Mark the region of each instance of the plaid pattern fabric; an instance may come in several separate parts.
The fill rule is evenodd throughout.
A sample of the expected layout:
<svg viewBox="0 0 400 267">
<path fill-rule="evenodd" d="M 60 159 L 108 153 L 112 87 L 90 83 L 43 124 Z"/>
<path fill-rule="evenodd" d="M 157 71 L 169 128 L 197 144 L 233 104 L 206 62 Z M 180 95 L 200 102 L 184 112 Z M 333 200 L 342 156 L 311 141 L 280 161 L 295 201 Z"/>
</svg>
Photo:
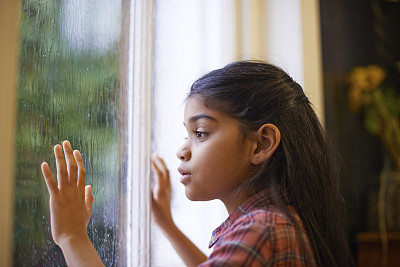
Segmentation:
<svg viewBox="0 0 400 267">
<path fill-rule="evenodd" d="M 246 201 L 230 215 L 228 219 L 219 227 L 213 232 L 209 247 L 215 247 L 208 260 L 200 265 L 201 267 L 212 266 L 316 266 L 311 248 L 304 232 L 300 234 L 296 233 L 296 228 L 286 215 L 271 204 L 272 202 L 268 190 L 263 190 Z M 300 222 L 298 215 L 293 208 L 289 208 L 293 217 Z"/>
</svg>

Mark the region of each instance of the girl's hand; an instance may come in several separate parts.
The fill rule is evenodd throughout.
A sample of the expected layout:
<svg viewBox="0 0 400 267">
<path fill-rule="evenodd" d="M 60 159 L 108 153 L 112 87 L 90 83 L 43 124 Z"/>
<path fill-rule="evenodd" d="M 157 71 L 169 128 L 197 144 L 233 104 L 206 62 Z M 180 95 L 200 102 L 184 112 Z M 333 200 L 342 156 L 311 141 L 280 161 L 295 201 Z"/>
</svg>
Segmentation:
<svg viewBox="0 0 400 267">
<path fill-rule="evenodd" d="M 151 165 L 154 176 L 154 182 L 152 190 L 152 214 L 154 219 L 156 223 L 164 232 L 168 232 L 174 225 L 173 218 L 172 220 L 170 201 L 171 203 L 171 185 L 170 181 L 169 172 L 162 158 L 157 155 L 153 155 L 151 159 Z"/>
<path fill-rule="evenodd" d="M 81 155 L 77 150 L 73 151 L 69 142 L 64 140 L 63 144 L 65 159 L 60 145 L 54 146 L 54 152 L 56 160 L 58 186 L 52 174 L 48 164 L 45 162 L 41 165 L 42 171 L 50 196 L 51 225 L 52 235 L 55 242 L 60 246 L 65 242 L 73 240 L 77 241 L 87 239 L 87 227 L 90 217 L 93 199 L 90 185 L 85 187 L 86 179 L 86 174 Z"/>
<path fill-rule="evenodd" d="M 171 186 L 169 172 L 162 158 L 156 155 L 152 155 L 151 164 L 154 175 L 154 182 L 152 190 L 152 214 L 154 219 L 183 261 L 188 266 L 197 266 L 201 263 L 207 260 L 207 256 L 202 253 L 177 227 L 174 223 L 171 214 L 171 208 L 170 204 L 171 200 Z"/>
</svg>

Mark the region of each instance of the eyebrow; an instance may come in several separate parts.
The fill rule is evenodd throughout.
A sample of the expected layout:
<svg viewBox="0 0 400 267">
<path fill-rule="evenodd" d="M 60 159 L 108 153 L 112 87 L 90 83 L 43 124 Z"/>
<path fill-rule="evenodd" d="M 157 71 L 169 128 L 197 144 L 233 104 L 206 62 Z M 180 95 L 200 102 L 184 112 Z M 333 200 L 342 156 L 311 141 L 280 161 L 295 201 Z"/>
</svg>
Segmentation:
<svg viewBox="0 0 400 267">
<path fill-rule="evenodd" d="M 189 123 L 193 123 L 200 119 L 206 119 L 216 122 L 217 122 L 219 121 L 215 118 L 211 116 L 204 114 L 199 114 L 194 116 L 189 119 Z"/>
</svg>

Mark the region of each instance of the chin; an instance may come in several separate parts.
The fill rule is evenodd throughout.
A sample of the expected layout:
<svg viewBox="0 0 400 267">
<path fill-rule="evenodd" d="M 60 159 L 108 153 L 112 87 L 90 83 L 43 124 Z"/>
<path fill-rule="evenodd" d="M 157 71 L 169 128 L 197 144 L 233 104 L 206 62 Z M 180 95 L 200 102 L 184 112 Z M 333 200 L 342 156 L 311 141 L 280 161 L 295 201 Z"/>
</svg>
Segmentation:
<svg viewBox="0 0 400 267">
<path fill-rule="evenodd" d="M 188 199 L 192 201 L 198 201 L 198 199 L 191 193 L 187 191 L 189 190 L 185 190 L 185 194 L 187 198 Z"/>
<path fill-rule="evenodd" d="M 213 199 L 207 197 L 203 195 L 204 196 L 194 193 L 196 192 L 192 192 L 186 188 L 185 189 L 185 194 L 188 200 L 189 199 L 191 201 L 208 201 Z"/>
</svg>

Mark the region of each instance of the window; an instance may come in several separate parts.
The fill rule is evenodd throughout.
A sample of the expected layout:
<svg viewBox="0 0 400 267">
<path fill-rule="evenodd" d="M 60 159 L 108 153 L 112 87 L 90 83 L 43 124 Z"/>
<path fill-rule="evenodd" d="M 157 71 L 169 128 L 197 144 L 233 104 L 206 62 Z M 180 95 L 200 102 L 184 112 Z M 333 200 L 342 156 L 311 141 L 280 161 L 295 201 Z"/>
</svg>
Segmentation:
<svg viewBox="0 0 400 267">
<path fill-rule="evenodd" d="M 51 168 L 55 170 L 53 151 L 53 145 L 69 139 L 74 147 L 82 152 L 88 175 L 87 182 L 92 185 L 95 198 L 92 215 L 88 228 L 89 235 L 106 266 L 124 265 L 127 260 L 126 244 L 127 168 L 129 158 L 126 143 L 126 136 L 128 103 L 125 64 L 123 60 L 125 43 L 120 30 L 125 29 L 124 20 L 123 5 L 128 5 L 120 0 L 83 1 L 77 0 L 55 1 L 45 0 L 21 1 L 20 23 L 19 74 L 18 78 L 15 149 L 14 258 L 14 266 L 61 266 L 65 265 L 61 251 L 52 241 L 49 222 L 48 194 L 39 167 L 42 161 L 49 161 Z"/>
</svg>

